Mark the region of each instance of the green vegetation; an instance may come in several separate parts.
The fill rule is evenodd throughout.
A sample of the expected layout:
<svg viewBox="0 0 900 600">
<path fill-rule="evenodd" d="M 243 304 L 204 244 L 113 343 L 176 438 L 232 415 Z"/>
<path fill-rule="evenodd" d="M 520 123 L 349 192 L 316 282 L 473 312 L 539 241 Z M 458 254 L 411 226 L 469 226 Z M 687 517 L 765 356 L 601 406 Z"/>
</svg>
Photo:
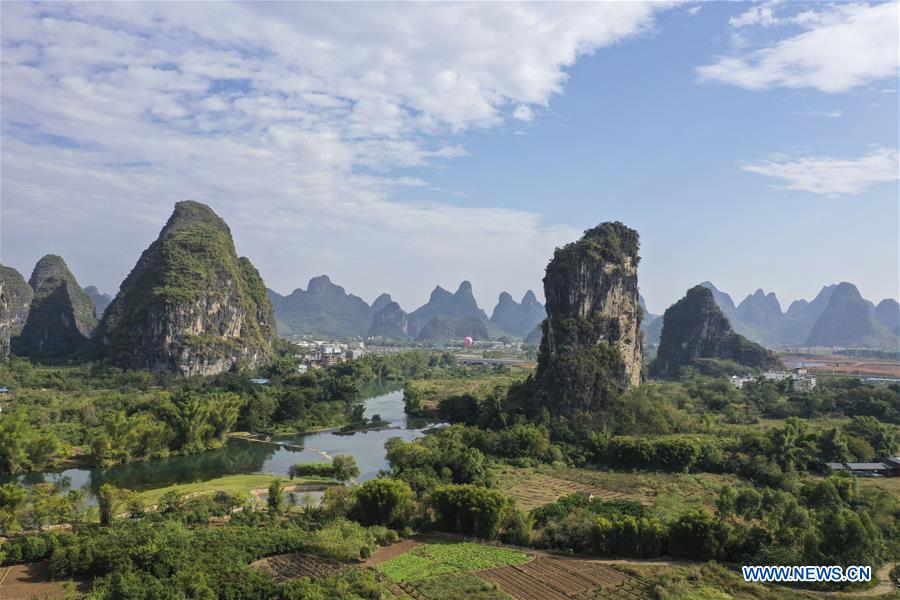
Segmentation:
<svg viewBox="0 0 900 600">
<path fill-rule="evenodd" d="M 510 515 L 512 506 L 507 497 L 499 491 L 471 485 L 451 485 L 437 486 L 428 497 L 428 505 L 434 510 L 437 528 L 444 531 L 472 535 L 486 539 L 496 539 L 504 522 Z"/>
<path fill-rule="evenodd" d="M 67 458 L 97 466 L 199 452 L 221 446 L 232 430 L 268 433 L 305 430 L 340 425 L 351 419 L 362 391 L 371 385 L 397 385 L 404 376 L 425 373 L 432 358 L 427 352 L 415 352 L 387 357 L 371 357 L 299 375 L 290 345 L 277 344 L 279 356 L 264 369 L 249 373 L 228 373 L 208 378 L 190 378 L 153 374 L 147 371 L 125 371 L 105 365 L 88 363 L 73 367 L 42 367 L 17 357 L 0 363 L 0 382 L 12 390 L 3 408 L 3 418 L 0 422 L 0 474 L 15 474 L 58 466 Z M 256 374 L 270 379 L 270 385 L 251 385 L 248 380 Z"/>
<path fill-rule="evenodd" d="M 794 391 L 787 384 L 757 383 L 738 390 L 725 380 L 694 376 L 676 383 L 650 383 L 621 395 L 598 419 L 586 419 L 584 425 L 546 415 L 529 417 L 529 383 L 511 386 L 507 393 L 485 398 L 451 396 L 439 403 L 440 414 L 457 424 L 410 443 L 393 440 L 387 446 L 393 476 L 408 482 L 434 512 L 433 527 L 491 538 L 499 535 L 550 548 L 608 556 L 643 557 L 671 556 L 752 564 L 878 564 L 900 553 L 900 503 L 891 487 L 843 476 L 821 477 L 825 463 L 894 455 L 900 448 L 897 426 L 878 419 L 894 419 L 900 388 L 866 386 L 855 380 L 829 380 L 812 392 Z M 532 505 L 531 526 L 505 497 L 486 487 L 497 484 L 529 502 L 535 488 L 552 490 Z M 789 413 L 812 417 L 793 416 L 759 425 L 757 420 Z M 517 477 L 511 465 L 531 468 L 529 477 Z M 477 506 L 477 516 L 469 516 L 470 506 Z"/>
<path fill-rule="evenodd" d="M 460 572 L 414 580 L 412 584 L 416 590 L 430 600 L 456 600 L 463 598 L 470 600 L 511 600 L 512 597 L 502 592 L 496 584 L 489 583 L 469 573 Z"/>
<path fill-rule="evenodd" d="M 45 360 L 66 359 L 81 351 L 97 324 L 94 303 L 79 285 L 63 259 L 55 255 L 46 255 L 39 260 L 32 273 L 29 283 L 34 292 L 28 312 L 28 317 L 19 335 L 11 340 L 12 350 L 18 354 Z"/>
<path fill-rule="evenodd" d="M 276 476 L 265 474 L 239 474 L 226 476 L 201 482 L 172 485 L 140 492 L 139 496 L 148 506 L 158 504 L 164 496 L 173 494 L 179 497 L 189 497 L 201 494 L 213 494 L 217 492 L 221 492 L 236 496 L 248 496 L 254 491 L 267 489 Z M 281 477 L 276 477 L 286 486 L 317 484 L 327 485 L 332 481 L 327 478 L 307 478 L 296 481 Z"/>
<path fill-rule="evenodd" d="M 716 304 L 711 291 L 702 285 L 697 285 L 687 291 L 686 295 L 666 310 L 660 343 L 656 357 L 650 367 L 651 373 L 664 377 L 676 377 L 684 368 L 694 368 L 705 374 L 722 375 L 741 372 L 747 369 L 766 369 L 783 367 L 779 358 L 772 352 L 734 332 L 727 318 Z"/>
<path fill-rule="evenodd" d="M 351 455 L 336 455 L 330 463 L 299 463 L 290 467 L 287 473 L 292 481 L 295 477 L 306 476 L 330 477 L 341 483 L 345 482 L 359 475 L 359 470 L 355 458 Z"/>
<path fill-rule="evenodd" d="M 105 313 L 98 332 L 103 356 L 113 364 L 134 368 L 159 368 L 160 355 L 171 362 L 165 369 L 190 372 L 198 365 L 175 364 L 184 359 L 171 349 L 172 344 L 190 350 L 189 356 L 201 363 L 222 358 L 255 355 L 268 358 L 272 352 L 272 341 L 275 337 L 275 317 L 261 277 L 248 260 L 237 256 L 228 226 L 209 207 L 196 202 L 177 202 L 174 212 L 156 240 L 144 251 L 135 267 L 121 285 L 120 292 Z M 179 332 L 180 324 L 193 317 L 194 305 L 199 298 L 212 293 L 219 294 L 221 306 L 216 318 L 222 321 L 241 314 L 240 338 L 225 338 L 221 332 L 222 324 L 202 314 L 204 335 L 192 338 Z M 174 340 L 164 341 L 157 332 L 166 329 L 148 321 L 148 314 L 164 320 L 176 332 Z"/>
<path fill-rule="evenodd" d="M 403 481 L 388 479 L 374 479 L 365 483 L 355 491 L 356 507 L 354 512 L 361 523 L 368 525 L 383 525 L 401 529 L 410 525 L 416 512 L 415 495 L 410 487 Z"/>
<path fill-rule="evenodd" d="M 451 543 L 429 543 L 415 548 L 409 552 L 378 565 L 377 569 L 393 581 L 406 581 L 414 579 L 421 579 L 439 575 L 518 564 L 530 560 L 530 555 L 506 549 L 471 543 Z"/>
</svg>

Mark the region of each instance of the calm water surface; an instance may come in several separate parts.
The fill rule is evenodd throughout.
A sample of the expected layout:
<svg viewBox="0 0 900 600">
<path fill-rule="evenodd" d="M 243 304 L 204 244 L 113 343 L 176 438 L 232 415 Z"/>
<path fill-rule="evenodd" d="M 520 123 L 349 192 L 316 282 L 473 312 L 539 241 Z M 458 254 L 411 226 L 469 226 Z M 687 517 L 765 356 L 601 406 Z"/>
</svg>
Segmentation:
<svg viewBox="0 0 900 600">
<path fill-rule="evenodd" d="M 324 432 L 276 437 L 270 442 L 254 442 L 231 438 L 223 448 L 198 454 L 91 469 L 70 469 L 60 472 L 38 472 L 19 476 L 16 481 L 28 485 L 45 482 L 60 483 L 63 490 L 82 488 L 90 493 L 90 502 L 94 501 L 93 495 L 103 483 L 111 483 L 119 487 L 140 490 L 162 487 L 174 484 L 204 481 L 232 474 L 286 474 L 290 466 L 300 462 L 324 462 L 336 454 L 352 454 L 356 459 L 361 472 L 359 480 L 364 481 L 375 477 L 380 470 L 388 467 L 384 444 L 390 437 L 399 437 L 408 441 L 424 435 L 423 430 L 407 423 L 401 390 L 364 399 L 366 418 L 377 415 L 390 424 L 390 428 L 377 431 L 364 431 L 346 435 Z"/>
</svg>

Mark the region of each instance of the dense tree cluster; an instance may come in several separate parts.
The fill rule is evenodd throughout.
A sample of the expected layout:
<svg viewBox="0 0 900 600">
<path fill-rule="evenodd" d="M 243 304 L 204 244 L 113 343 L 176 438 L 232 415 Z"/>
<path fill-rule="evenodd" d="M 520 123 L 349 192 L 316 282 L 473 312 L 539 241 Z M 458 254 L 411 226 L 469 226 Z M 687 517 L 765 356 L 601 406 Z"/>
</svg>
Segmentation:
<svg viewBox="0 0 900 600">
<path fill-rule="evenodd" d="M 58 459 L 74 453 L 88 458 L 93 464 L 103 465 L 198 452 L 223 445 L 227 434 L 236 429 L 257 432 L 295 431 L 343 424 L 349 420 L 363 391 L 378 384 L 396 387 L 400 378 L 425 372 L 436 358 L 423 351 L 385 357 L 371 357 L 300 375 L 289 345 L 278 343 L 280 357 L 259 373 L 270 380 L 269 385 L 252 385 L 248 374 L 227 373 L 211 378 L 181 378 L 152 374 L 146 371 L 125 371 L 102 365 L 83 365 L 73 368 L 40 368 L 21 358 L 0 363 L 0 382 L 14 391 L 0 421 L 0 474 L 17 474 L 49 467 Z"/>
</svg>

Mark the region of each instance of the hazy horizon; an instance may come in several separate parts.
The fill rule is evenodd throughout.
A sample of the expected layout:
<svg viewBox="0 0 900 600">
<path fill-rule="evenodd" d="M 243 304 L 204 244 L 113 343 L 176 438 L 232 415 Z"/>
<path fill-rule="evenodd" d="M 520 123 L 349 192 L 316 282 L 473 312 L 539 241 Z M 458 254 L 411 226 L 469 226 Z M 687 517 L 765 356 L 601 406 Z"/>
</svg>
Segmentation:
<svg viewBox="0 0 900 600">
<path fill-rule="evenodd" d="M 554 249 L 602 221 L 619 220 L 641 233 L 641 289 L 651 312 L 660 313 L 694 284 L 708 279 L 738 302 L 759 288 L 776 294 L 784 311 L 797 298 L 813 299 L 822 286 L 849 280 L 872 302 L 898 297 L 900 285 L 900 204 L 898 200 L 898 3 L 559 4 L 2 4 L 2 116 L 0 260 L 28 277 L 36 260 L 48 252 L 63 256 L 81 283 L 113 295 L 180 199 L 207 203 L 230 225 L 239 254 L 251 258 L 269 287 L 284 295 L 322 274 L 368 302 L 387 291 L 408 311 L 424 304 L 436 284 L 453 291 L 463 279 L 471 281 L 480 306 L 490 313 L 501 290 L 519 300 L 528 288 L 543 298 L 541 278 Z M 848 37 L 858 41 L 851 53 L 828 40 Z"/>
</svg>

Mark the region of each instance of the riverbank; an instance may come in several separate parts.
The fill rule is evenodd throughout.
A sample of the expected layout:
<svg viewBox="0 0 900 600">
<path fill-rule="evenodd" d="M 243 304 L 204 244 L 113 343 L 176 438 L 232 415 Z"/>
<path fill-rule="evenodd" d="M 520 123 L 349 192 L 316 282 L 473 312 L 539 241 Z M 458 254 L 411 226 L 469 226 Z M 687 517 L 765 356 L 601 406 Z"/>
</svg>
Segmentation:
<svg viewBox="0 0 900 600">
<path fill-rule="evenodd" d="M 271 474 L 241 474 L 227 476 L 196 483 L 177 484 L 145 491 L 139 494 L 140 498 L 147 505 L 155 505 L 166 493 L 175 492 L 181 497 L 206 493 L 225 492 L 231 494 L 256 495 L 264 494 L 273 480 L 280 480 L 285 487 L 285 492 L 302 492 L 323 491 L 329 487 L 340 484 L 333 479 L 316 477 L 295 478 L 293 481 L 284 476 Z"/>
<path fill-rule="evenodd" d="M 408 441 L 424 435 L 422 422 L 410 427 L 404 412 L 403 391 L 395 391 L 363 400 L 367 424 L 375 415 L 380 415 L 379 427 L 342 435 L 334 428 L 321 428 L 317 431 L 290 436 L 269 437 L 244 431 L 232 432 L 223 447 L 192 454 L 177 455 L 106 466 L 84 465 L 80 467 L 48 470 L 0 478 L 0 484 L 13 481 L 25 486 L 41 483 L 55 483 L 60 494 L 79 488 L 86 493 L 86 501 L 89 506 L 97 505 L 96 492 L 105 483 L 140 493 L 219 480 L 233 476 L 248 475 L 262 477 L 262 481 L 250 487 L 240 486 L 238 490 L 245 493 L 254 489 L 267 488 L 274 476 L 287 476 L 291 467 L 297 463 L 325 462 L 340 454 L 350 454 L 356 459 L 360 469 L 359 481 L 367 481 L 389 466 L 386 458 L 385 443 L 394 436 Z M 200 488 L 194 488 L 185 493 L 192 493 Z"/>
</svg>

